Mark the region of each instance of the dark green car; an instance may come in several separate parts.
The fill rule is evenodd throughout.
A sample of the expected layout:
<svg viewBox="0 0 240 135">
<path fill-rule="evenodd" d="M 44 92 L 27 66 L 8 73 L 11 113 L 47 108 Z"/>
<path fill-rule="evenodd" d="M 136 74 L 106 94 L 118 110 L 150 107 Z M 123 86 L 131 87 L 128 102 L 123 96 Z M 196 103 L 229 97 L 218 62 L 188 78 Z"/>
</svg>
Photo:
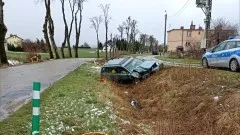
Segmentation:
<svg viewBox="0 0 240 135">
<path fill-rule="evenodd" d="M 155 61 L 144 60 L 138 59 L 132 57 L 128 57 L 126 58 L 120 58 L 111 60 L 106 63 L 101 69 L 101 76 L 104 77 L 108 78 L 116 82 L 138 82 L 145 79 L 153 73 L 159 71 L 163 66 L 162 62 L 161 64 Z"/>
</svg>

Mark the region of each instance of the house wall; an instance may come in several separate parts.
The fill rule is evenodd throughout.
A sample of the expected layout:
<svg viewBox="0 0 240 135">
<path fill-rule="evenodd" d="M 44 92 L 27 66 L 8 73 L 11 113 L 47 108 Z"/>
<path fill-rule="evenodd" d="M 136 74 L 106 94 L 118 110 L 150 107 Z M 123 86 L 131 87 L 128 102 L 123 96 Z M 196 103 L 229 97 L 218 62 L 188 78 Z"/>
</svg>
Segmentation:
<svg viewBox="0 0 240 135">
<path fill-rule="evenodd" d="M 188 42 L 190 42 L 192 44 L 194 43 L 195 44 L 199 42 L 201 42 L 201 40 L 204 36 L 204 30 L 196 29 L 192 30 L 188 29 L 189 30 L 185 29 L 175 29 L 177 30 L 172 30 L 168 32 L 168 44 L 167 42 L 168 47 L 168 51 L 176 52 L 176 47 L 181 46 L 183 46 L 184 51 L 186 51 L 188 48 L 189 47 L 185 44 Z M 191 32 L 191 36 L 188 36 L 188 32 Z"/>
<path fill-rule="evenodd" d="M 7 40 L 7 44 L 15 45 L 13 46 L 16 47 L 21 46 L 22 48 L 22 39 L 16 36 L 11 36 L 13 37 L 9 37 Z"/>
</svg>

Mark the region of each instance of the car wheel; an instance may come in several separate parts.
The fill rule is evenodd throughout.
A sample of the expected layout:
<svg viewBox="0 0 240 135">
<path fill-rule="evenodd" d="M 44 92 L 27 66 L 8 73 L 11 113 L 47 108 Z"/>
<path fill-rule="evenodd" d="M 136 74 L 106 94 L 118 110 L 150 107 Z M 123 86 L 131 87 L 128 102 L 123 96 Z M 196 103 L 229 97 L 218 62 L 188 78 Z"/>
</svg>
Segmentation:
<svg viewBox="0 0 240 135">
<path fill-rule="evenodd" d="M 206 58 L 205 57 L 202 61 L 202 66 L 205 68 L 209 68 L 208 62 Z"/>
<path fill-rule="evenodd" d="M 232 59 L 230 62 L 230 70 L 233 72 L 237 72 L 239 69 L 239 64 L 237 60 L 236 59 Z"/>
</svg>

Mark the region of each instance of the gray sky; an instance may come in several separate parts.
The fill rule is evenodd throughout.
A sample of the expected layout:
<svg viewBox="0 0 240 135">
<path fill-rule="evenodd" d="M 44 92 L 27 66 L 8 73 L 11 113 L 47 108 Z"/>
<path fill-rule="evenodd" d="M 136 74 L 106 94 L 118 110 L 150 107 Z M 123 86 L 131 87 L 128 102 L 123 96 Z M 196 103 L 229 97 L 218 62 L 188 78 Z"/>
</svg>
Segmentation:
<svg viewBox="0 0 240 135">
<path fill-rule="evenodd" d="M 163 42 L 164 28 L 164 10 L 167 10 L 169 16 L 173 15 L 181 9 L 188 0 L 89 0 L 84 4 L 83 17 L 82 30 L 80 39 L 82 44 L 83 42 L 87 42 L 91 45 L 96 45 L 96 35 L 93 29 L 90 28 L 90 23 L 88 19 L 94 16 L 102 15 L 102 10 L 98 7 L 100 3 L 101 4 L 110 4 L 110 15 L 112 19 L 109 25 L 109 32 L 115 34 L 120 34 L 117 30 L 118 25 L 125 21 L 128 16 L 130 16 L 138 21 L 138 24 L 140 32 L 155 36 L 160 42 Z M 10 34 L 16 34 L 25 39 L 30 39 L 34 40 L 37 38 L 43 38 L 42 27 L 44 22 L 44 18 L 45 12 L 44 3 L 37 3 L 32 0 L 4 0 L 5 4 L 4 10 L 5 14 L 5 22 L 8 28 L 7 37 Z M 195 3 L 196 0 L 191 0 L 191 2 L 180 15 L 177 15 L 169 18 L 167 26 L 167 29 L 179 28 L 182 26 L 189 27 L 192 20 L 196 26 L 200 25 L 204 27 L 204 23 L 203 21 L 205 17 L 204 14 L 200 8 L 196 8 Z M 240 23 L 240 0 L 213 0 L 213 11 L 212 18 L 214 19 L 219 17 L 223 17 L 230 21 L 234 23 Z M 62 18 L 61 7 L 59 0 L 55 0 L 55 1 L 52 5 L 52 13 L 55 24 L 55 39 L 59 47 L 63 40 L 64 32 L 64 26 Z M 104 42 L 104 26 L 102 23 L 100 31 L 100 36 L 101 42 Z M 71 42 L 74 44 L 74 34 Z"/>
</svg>

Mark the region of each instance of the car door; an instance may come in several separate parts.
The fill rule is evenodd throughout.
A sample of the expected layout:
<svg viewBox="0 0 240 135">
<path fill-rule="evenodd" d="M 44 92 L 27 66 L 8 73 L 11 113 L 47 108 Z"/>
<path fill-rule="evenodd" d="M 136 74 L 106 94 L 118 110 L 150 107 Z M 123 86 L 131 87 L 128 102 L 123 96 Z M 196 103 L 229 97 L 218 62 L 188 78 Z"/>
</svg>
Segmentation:
<svg viewBox="0 0 240 135">
<path fill-rule="evenodd" d="M 231 56 L 232 54 L 233 56 L 234 49 L 236 46 L 236 42 L 234 41 L 229 41 L 225 44 L 227 45 L 225 46 L 224 50 L 219 52 L 218 67 L 226 67 L 226 68 L 228 67 Z"/>
<path fill-rule="evenodd" d="M 221 60 L 219 60 L 221 55 L 220 55 L 224 49 L 226 44 L 226 42 L 223 42 L 218 45 L 213 49 L 211 51 L 208 57 L 209 65 L 210 66 L 214 67 L 218 67 L 219 65 L 219 61 Z"/>
</svg>

